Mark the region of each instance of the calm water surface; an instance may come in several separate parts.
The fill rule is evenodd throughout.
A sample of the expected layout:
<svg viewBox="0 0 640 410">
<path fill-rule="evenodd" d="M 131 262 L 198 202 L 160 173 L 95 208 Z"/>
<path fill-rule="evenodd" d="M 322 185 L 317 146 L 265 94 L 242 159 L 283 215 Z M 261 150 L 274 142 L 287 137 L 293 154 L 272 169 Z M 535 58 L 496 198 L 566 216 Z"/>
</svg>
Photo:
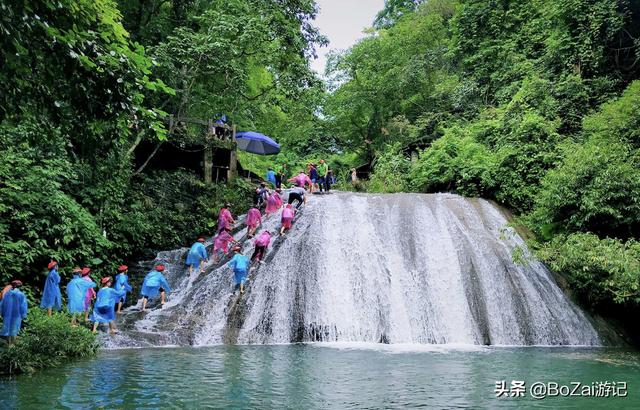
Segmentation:
<svg viewBox="0 0 640 410">
<path fill-rule="evenodd" d="M 0 381 L 0 407 L 32 409 L 67 408 L 114 408 L 123 409 L 146 408 L 341 408 L 581 408 L 606 408 L 625 409 L 640 408 L 640 354 L 626 350 L 594 348 L 451 348 L 420 346 L 348 345 L 311 344 L 307 345 L 245 346 L 225 346 L 202 348 L 169 348 L 103 351 L 97 358 L 26 376 Z M 550 397 L 540 400 L 531 399 L 529 388 L 534 382 L 583 383 L 602 382 L 627 382 L 627 398 Z M 512 380 L 526 382 L 525 397 L 496 398 L 496 381 L 505 380 L 508 390 Z"/>
</svg>

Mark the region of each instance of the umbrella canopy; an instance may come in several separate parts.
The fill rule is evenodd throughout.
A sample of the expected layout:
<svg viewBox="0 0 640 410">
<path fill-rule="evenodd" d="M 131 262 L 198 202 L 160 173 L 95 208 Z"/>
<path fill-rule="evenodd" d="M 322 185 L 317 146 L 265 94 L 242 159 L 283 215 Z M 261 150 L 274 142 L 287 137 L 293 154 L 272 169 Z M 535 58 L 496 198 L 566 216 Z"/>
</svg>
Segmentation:
<svg viewBox="0 0 640 410">
<path fill-rule="evenodd" d="M 248 131 L 250 132 L 240 132 L 236 134 L 236 139 L 239 149 L 252 153 L 262 155 L 274 155 L 280 152 L 280 145 L 270 138 L 260 133 Z"/>
</svg>

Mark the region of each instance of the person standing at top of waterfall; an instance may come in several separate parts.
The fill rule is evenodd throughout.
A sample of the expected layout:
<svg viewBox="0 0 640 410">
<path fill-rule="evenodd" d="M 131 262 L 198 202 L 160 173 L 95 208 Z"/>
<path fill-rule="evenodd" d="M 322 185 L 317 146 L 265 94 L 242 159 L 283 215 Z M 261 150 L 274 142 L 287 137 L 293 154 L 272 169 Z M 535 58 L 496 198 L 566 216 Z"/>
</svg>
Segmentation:
<svg viewBox="0 0 640 410">
<path fill-rule="evenodd" d="M 170 287 L 162 272 L 166 271 L 164 265 L 159 264 L 145 276 L 141 290 L 141 294 L 143 298 L 142 311 L 145 311 L 149 298 L 157 297 L 159 293 L 161 300 L 161 306 L 165 305 L 165 300 L 166 294 L 170 293 Z"/>
<path fill-rule="evenodd" d="M 205 263 L 208 259 L 207 252 L 204 244 L 206 239 L 200 235 L 197 240 L 191 247 L 187 255 L 186 262 L 189 268 L 189 275 L 191 275 L 193 271 L 194 266 L 198 266 L 200 274 L 204 272 L 204 267 Z"/>
<path fill-rule="evenodd" d="M 116 317 L 115 312 L 115 306 L 118 300 L 127 294 L 125 290 L 118 290 L 111 288 L 112 282 L 112 277 L 105 277 L 101 279 L 102 288 L 98 291 L 96 300 L 92 315 L 93 327 L 93 333 L 96 333 L 99 324 L 107 323 L 110 330 L 110 334 L 113 335 L 117 333 L 114 322 Z"/>
<path fill-rule="evenodd" d="M 62 307 L 62 301 L 60 287 L 59 288 L 60 280 L 60 276 L 57 269 L 58 265 L 57 261 L 52 260 L 48 265 L 49 272 L 46 279 L 41 301 L 40 307 L 47 310 L 47 315 L 51 317 L 53 308 L 58 312 Z"/>
<path fill-rule="evenodd" d="M 310 189 L 310 193 L 314 193 L 317 188 L 317 184 L 319 179 L 319 175 L 315 164 L 311 162 L 308 166 L 308 169 L 309 177 L 312 183 Z"/>
<path fill-rule="evenodd" d="M 292 204 L 297 201 L 296 208 L 297 209 L 299 209 L 302 204 L 307 202 L 307 197 L 306 197 L 304 188 L 298 187 L 294 185 L 291 189 L 289 193 L 288 202 L 288 204 Z"/>
<path fill-rule="evenodd" d="M 218 233 L 221 232 L 227 228 L 230 230 L 235 221 L 230 211 L 231 203 L 226 203 L 221 209 L 219 214 L 218 221 Z"/>
<path fill-rule="evenodd" d="M 124 295 L 118 299 L 118 303 L 117 314 L 121 313 L 121 309 L 123 305 L 126 301 L 126 293 L 133 290 L 128 281 L 128 266 L 124 265 L 120 265 L 118 268 L 118 273 L 115 278 L 115 282 L 114 289 L 117 291 L 125 291 Z"/>
<path fill-rule="evenodd" d="M 247 226 L 247 237 L 252 238 L 257 230 L 258 226 L 262 224 L 262 215 L 259 209 L 255 208 L 251 208 L 248 212 L 245 222 Z"/>
<path fill-rule="evenodd" d="M 214 244 L 212 254 L 213 252 L 214 261 L 213 259 L 214 264 L 217 264 L 223 256 L 228 254 L 229 243 L 237 243 L 232 235 L 231 235 L 229 230 L 224 230 L 217 235 L 213 240 Z"/>
<path fill-rule="evenodd" d="M 321 159 L 318 164 L 317 169 L 319 177 L 318 181 L 319 189 L 319 190 L 321 194 L 326 187 L 326 182 L 328 170 L 328 166 L 325 161 L 324 159 Z"/>
<path fill-rule="evenodd" d="M 272 192 L 267 199 L 267 202 L 265 211 L 266 215 L 269 215 L 276 212 L 282 206 L 282 202 L 278 191 L 282 191 L 278 188 L 277 187 L 276 191 Z"/>
<path fill-rule="evenodd" d="M 293 219 L 295 218 L 295 210 L 291 204 L 287 204 L 282 212 L 281 221 L 282 225 L 280 231 L 280 235 L 283 236 L 285 235 L 285 231 L 291 229 Z"/>
<path fill-rule="evenodd" d="M 263 258 L 270 243 L 271 239 L 271 233 L 265 230 L 255 239 L 254 244 L 254 251 L 251 257 L 251 262 L 264 263 Z"/>
<path fill-rule="evenodd" d="M 22 320 L 26 318 L 28 311 L 28 302 L 26 297 L 19 289 L 22 285 L 21 280 L 14 280 L 10 283 L 12 288 L 6 292 L 0 304 L 0 315 L 2 316 L 3 322 L 2 330 L 0 332 L 0 336 L 7 337 L 10 346 L 14 341 L 21 328 Z"/>
<path fill-rule="evenodd" d="M 245 255 L 241 254 L 242 250 L 240 246 L 235 246 L 233 250 L 235 254 L 231 260 L 227 265 L 233 269 L 236 285 L 239 285 L 241 294 L 244 294 L 244 286 L 246 282 L 250 263 L 249 259 Z"/>
<path fill-rule="evenodd" d="M 89 288 L 86 293 L 84 301 L 85 321 L 88 322 L 89 320 L 89 315 L 91 307 L 91 303 L 96 296 L 96 292 L 93 288 Z M 90 276 L 91 269 L 85 266 L 81 271 L 81 277 L 84 281 L 93 282 Z"/>
<path fill-rule="evenodd" d="M 270 166 L 266 174 L 266 180 L 270 183 L 275 187 L 276 185 L 276 174 L 272 168 Z"/>
<path fill-rule="evenodd" d="M 79 276 L 82 270 L 78 267 L 73 269 L 73 278 L 67 285 L 66 289 L 68 298 L 67 304 L 68 310 L 72 317 L 71 323 L 73 327 L 77 327 L 77 316 L 82 314 L 86 311 L 84 301 L 88 290 L 97 287 L 96 283 L 90 280 L 88 281 L 84 280 Z"/>
</svg>

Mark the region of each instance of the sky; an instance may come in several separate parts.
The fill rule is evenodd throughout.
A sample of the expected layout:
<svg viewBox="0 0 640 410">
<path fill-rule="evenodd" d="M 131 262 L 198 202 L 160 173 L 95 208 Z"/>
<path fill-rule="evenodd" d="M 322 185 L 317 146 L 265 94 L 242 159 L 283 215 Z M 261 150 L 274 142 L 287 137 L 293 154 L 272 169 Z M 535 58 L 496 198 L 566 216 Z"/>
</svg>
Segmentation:
<svg viewBox="0 0 640 410">
<path fill-rule="evenodd" d="M 337 49 L 347 49 L 363 36 L 362 32 L 364 28 L 371 26 L 376 15 L 384 6 L 384 0 L 316 0 L 320 8 L 314 25 L 319 28 L 320 32 L 329 38 L 330 44 L 326 47 L 318 48 L 318 59 L 312 61 L 311 67 L 320 74 L 324 73 L 324 68 L 326 60 L 326 56 L 330 50 Z"/>
</svg>

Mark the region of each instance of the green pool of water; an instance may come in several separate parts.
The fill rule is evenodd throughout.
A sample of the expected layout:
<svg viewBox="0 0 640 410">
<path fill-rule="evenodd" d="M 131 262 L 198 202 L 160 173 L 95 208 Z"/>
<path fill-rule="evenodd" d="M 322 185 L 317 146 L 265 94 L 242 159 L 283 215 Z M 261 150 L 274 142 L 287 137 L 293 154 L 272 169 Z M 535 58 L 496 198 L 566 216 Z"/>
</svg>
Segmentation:
<svg viewBox="0 0 640 410">
<path fill-rule="evenodd" d="M 485 348 L 339 344 L 309 344 L 304 345 L 248 346 L 225 346 L 201 348 L 169 348 L 102 351 L 97 358 L 26 376 L 0 381 L 0 408 L 48 409 L 53 408 L 114 408 L 123 409 L 146 408 L 306 408 L 320 409 L 379 408 L 595 408 L 640 409 L 640 354 L 628 350 L 597 348 Z M 554 394 L 556 382 L 559 395 L 567 393 L 580 383 L 580 394 L 590 393 L 582 386 L 597 386 L 601 382 L 606 384 L 591 389 L 592 394 L 607 394 L 611 397 L 556 396 L 534 399 L 531 394 L 541 395 L 539 382 L 547 386 L 547 394 Z M 509 397 L 496 397 L 504 389 Z M 614 391 L 627 397 L 612 397 Z M 524 382 L 524 393 L 516 382 Z"/>
</svg>

